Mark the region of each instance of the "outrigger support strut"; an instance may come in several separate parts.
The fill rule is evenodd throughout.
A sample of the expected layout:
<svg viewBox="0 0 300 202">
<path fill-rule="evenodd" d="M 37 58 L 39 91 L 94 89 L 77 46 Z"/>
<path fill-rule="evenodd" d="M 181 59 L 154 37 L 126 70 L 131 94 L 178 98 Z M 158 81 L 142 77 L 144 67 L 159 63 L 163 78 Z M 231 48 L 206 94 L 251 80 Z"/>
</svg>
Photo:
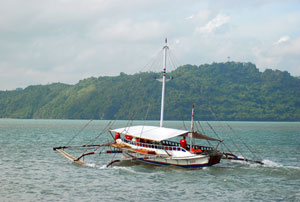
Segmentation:
<svg viewBox="0 0 300 202">
<path fill-rule="evenodd" d="M 242 158 L 240 158 L 235 155 L 231 153 L 224 153 L 222 154 L 226 157 L 223 157 L 224 159 L 233 160 L 243 161 L 255 163 L 262 165 L 264 165 L 264 164 L 263 162 L 258 160 L 254 160 Z"/>
<path fill-rule="evenodd" d="M 59 149 L 75 148 L 86 147 L 97 147 L 106 146 L 110 146 L 111 143 L 106 143 L 104 144 L 93 144 L 83 145 L 69 146 L 65 146 L 53 147 L 54 152 L 55 151 Z"/>
<path fill-rule="evenodd" d="M 100 147 L 107 147 L 112 146 L 113 143 L 106 143 L 104 144 L 84 145 L 72 146 L 65 146 L 53 147 L 53 150 L 58 152 L 62 154 L 65 157 L 70 160 L 74 163 L 82 165 L 86 165 L 86 162 L 85 162 L 81 160 L 84 156 L 93 155 L 97 153 L 95 151 Z M 93 148 L 96 150 L 92 152 L 87 152 L 82 154 L 78 157 L 77 158 L 63 150 L 69 148 Z M 114 153 L 114 154 L 118 153 L 122 153 L 122 151 L 120 150 L 107 150 L 106 153 Z M 116 162 L 121 161 L 119 160 L 116 160 L 112 161 L 108 164 L 107 163 L 107 167 Z M 101 153 L 100 151 L 99 155 Z"/>
<path fill-rule="evenodd" d="M 112 161 L 105 166 L 108 167 L 112 165 L 114 163 L 122 161 L 120 160 L 114 160 Z"/>
<path fill-rule="evenodd" d="M 90 153 L 85 153 L 80 156 L 76 159 L 73 161 L 77 161 L 84 157 L 84 156 L 91 155 L 95 154 L 95 152 L 88 152 Z"/>
</svg>

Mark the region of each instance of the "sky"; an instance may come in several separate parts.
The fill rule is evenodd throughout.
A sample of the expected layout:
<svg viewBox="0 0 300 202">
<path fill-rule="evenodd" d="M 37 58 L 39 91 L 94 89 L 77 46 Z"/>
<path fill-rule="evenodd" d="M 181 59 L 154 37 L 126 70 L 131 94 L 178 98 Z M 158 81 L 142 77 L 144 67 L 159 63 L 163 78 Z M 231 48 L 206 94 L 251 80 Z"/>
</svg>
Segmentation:
<svg viewBox="0 0 300 202">
<path fill-rule="evenodd" d="M 294 76 L 300 76 L 300 0 L 253 0 L 249 1 L 233 0 L 104 0 L 0 0 L 0 90 L 12 90 L 18 88 L 24 88 L 30 85 L 46 84 L 58 82 L 72 84 L 89 77 L 110 76 L 118 75 L 122 72 L 130 74 L 146 71 L 143 67 L 161 51 L 166 37 L 171 51 L 179 65 L 189 64 L 198 65 L 207 63 L 232 61 L 241 62 L 253 62 L 261 72 L 268 69 L 287 71 Z M 159 66 L 157 70 L 163 69 Z"/>
</svg>

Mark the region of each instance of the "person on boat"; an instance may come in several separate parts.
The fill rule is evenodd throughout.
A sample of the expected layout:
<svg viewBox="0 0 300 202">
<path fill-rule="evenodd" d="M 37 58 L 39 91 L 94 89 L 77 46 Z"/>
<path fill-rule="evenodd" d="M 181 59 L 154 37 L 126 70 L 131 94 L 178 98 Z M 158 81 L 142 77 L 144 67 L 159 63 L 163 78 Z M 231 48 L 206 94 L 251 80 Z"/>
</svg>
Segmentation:
<svg viewBox="0 0 300 202">
<path fill-rule="evenodd" d="M 132 140 L 132 136 L 126 135 L 125 134 L 125 138 L 128 140 Z"/>
<path fill-rule="evenodd" d="M 121 137 L 120 133 L 116 132 L 118 133 L 115 133 L 115 141 L 118 139 L 122 138 Z"/>
<path fill-rule="evenodd" d="M 199 148 L 195 149 L 193 148 L 192 147 L 192 152 L 197 153 L 201 153 L 203 151 Z"/>
<path fill-rule="evenodd" d="M 186 138 L 184 135 L 183 137 L 180 141 L 180 146 L 185 149 L 187 148 L 187 145 Z"/>
<path fill-rule="evenodd" d="M 139 147 L 140 143 L 140 138 L 135 138 L 136 139 L 136 143 Z"/>
</svg>

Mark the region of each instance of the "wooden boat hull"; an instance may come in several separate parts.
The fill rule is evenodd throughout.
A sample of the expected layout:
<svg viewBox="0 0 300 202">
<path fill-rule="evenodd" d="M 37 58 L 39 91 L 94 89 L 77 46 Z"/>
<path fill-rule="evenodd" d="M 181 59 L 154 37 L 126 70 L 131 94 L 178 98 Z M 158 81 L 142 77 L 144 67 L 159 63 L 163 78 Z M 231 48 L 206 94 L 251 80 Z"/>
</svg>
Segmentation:
<svg viewBox="0 0 300 202">
<path fill-rule="evenodd" d="M 223 154 L 207 155 L 198 155 L 194 157 L 188 158 L 168 158 L 156 156 L 150 156 L 143 154 L 127 151 L 123 153 L 125 156 L 141 162 L 152 164 L 169 166 L 169 165 L 182 167 L 185 168 L 198 168 L 210 166 L 214 165 L 220 162 L 222 155 Z"/>
</svg>

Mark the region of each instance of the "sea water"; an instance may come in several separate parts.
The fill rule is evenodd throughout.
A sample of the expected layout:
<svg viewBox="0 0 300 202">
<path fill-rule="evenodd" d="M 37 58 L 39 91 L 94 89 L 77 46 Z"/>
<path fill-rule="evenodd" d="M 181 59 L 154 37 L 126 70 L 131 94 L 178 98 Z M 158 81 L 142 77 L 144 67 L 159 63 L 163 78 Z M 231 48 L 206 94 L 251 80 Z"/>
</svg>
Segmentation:
<svg viewBox="0 0 300 202">
<path fill-rule="evenodd" d="M 108 124 L 113 128 L 126 126 L 130 121 L 103 121 L 73 120 L 0 120 L 0 201 L 300 201 L 300 122 L 208 122 L 214 129 L 214 132 L 206 122 L 200 122 L 199 130 L 211 136 L 219 135 L 226 143 L 219 148 L 224 150 L 230 149 L 231 153 L 240 152 L 249 159 L 262 160 L 264 165 L 254 164 L 246 162 L 232 162 L 225 160 L 215 166 L 198 169 L 186 169 L 169 166 L 157 166 L 141 164 L 124 160 L 109 167 L 105 167 L 107 163 L 115 159 L 123 159 L 122 155 L 104 154 L 105 150 L 100 154 L 100 147 L 95 155 L 86 157 L 89 166 L 80 166 L 71 162 L 57 152 L 53 151 L 53 147 L 69 144 L 76 145 L 95 143 L 103 143 L 111 140 L 111 135 L 103 132 Z M 184 129 L 184 122 L 166 121 L 164 126 Z M 159 125 L 157 121 L 137 122 L 142 124 Z M 69 150 L 78 156 L 87 150 Z"/>
</svg>

